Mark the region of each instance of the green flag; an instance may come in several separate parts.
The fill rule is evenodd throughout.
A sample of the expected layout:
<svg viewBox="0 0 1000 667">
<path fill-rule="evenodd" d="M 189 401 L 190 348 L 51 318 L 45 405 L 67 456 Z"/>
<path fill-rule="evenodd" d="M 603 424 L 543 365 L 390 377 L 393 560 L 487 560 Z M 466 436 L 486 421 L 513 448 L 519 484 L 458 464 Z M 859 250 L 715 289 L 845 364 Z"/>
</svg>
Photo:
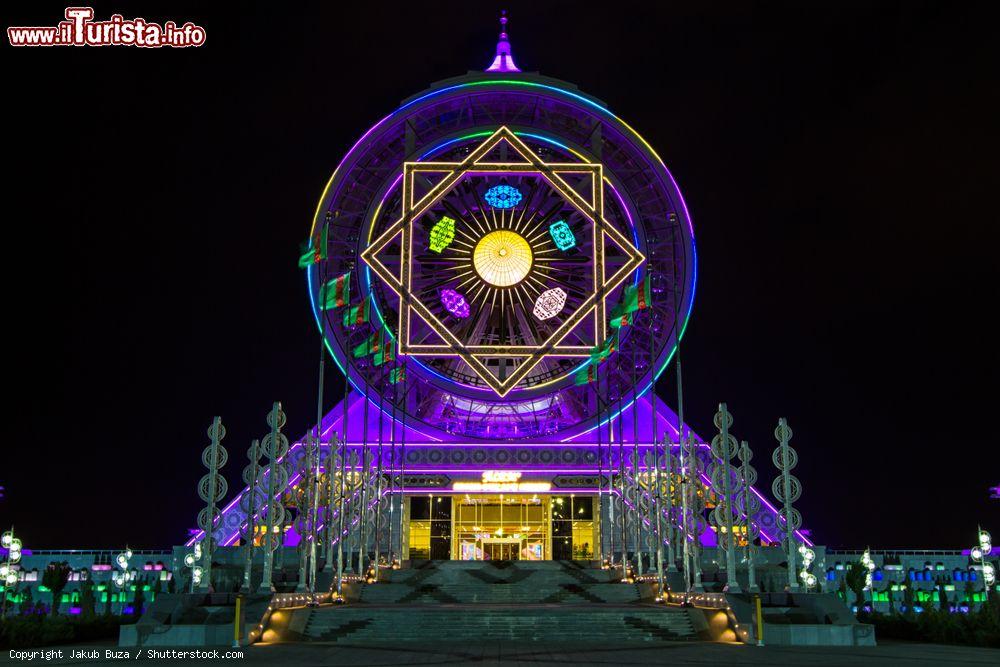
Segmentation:
<svg viewBox="0 0 1000 667">
<path fill-rule="evenodd" d="M 576 373 L 574 377 L 575 386 L 582 386 L 594 382 L 596 379 L 598 365 L 592 362 L 587 364 L 587 366 Z"/>
<path fill-rule="evenodd" d="M 344 313 L 343 324 L 346 328 L 369 322 L 370 318 L 370 298 L 366 297 L 359 305 L 350 308 Z"/>
<path fill-rule="evenodd" d="M 605 341 L 602 345 L 592 348 L 591 353 L 591 363 L 600 363 L 606 360 L 611 354 L 617 350 L 618 340 L 618 332 L 614 331 Z"/>
<path fill-rule="evenodd" d="M 609 326 L 616 329 L 626 326 L 631 326 L 634 322 L 634 315 L 632 312 L 628 312 L 616 317 L 613 317 L 609 322 Z"/>
<path fill-rule="evenodd" d="M 373 358 L 373 362 L 375 366 L 380 366 L 384 363 L 392 361 L 396 358 L 396 348 L 394 342 L 390 336 L 386 333 L 384 334 L 380 350 L 376 352 Z"/>
<path fill-rule="evenodd" d="M 366 356 L 370 354 L 378 353 L 382 349 L 384 341 L 382 339 L 381 332 L 375 332 L 364 342 L 357 346 L 353 350 L 353 356 L 356 358 Z"/>
<path fill-rule="evenodd" d="M 301 253 L 298 263 L 299 268 L 307 268 L 312 265 L 327 258 L 328 247 L 328 225 L 324 224 L 318 238 L 313 238 L 307 241 L 302 244 Z"/>
<path fill-rule="evenodd" d="M 651 283 L 648 273 L 638 285 L 630 286 L 626 287 L 623 293 L 621 302 L 614 307 L 611 312 L 611 318 L 619 318 L 627 313 L 630 313 L 647 308 L 651 305 Z"/>
<path fill-rule="evenodd" d="M 348 304 L 350 300 L 350 272 L 326 282 L 320 289 L 319 302 L 321 311 L 344 306 Z"/>
</svg>

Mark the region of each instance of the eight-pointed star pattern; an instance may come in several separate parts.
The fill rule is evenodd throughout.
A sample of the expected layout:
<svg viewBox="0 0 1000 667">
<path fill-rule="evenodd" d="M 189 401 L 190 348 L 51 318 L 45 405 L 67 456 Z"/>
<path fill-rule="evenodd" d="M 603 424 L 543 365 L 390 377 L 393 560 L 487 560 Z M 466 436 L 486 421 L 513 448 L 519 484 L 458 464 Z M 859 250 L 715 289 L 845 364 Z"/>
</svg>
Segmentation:
<svg viewBox="0 0 1000 667">
<path fill-rule="evenodd" d="M 605 312 L 607 295 L 645 261 L 645 257 L 618 229 L 604 218 L 602 164 L 589 162 L 563 163 L 545 162 L 507 127 L 500 127 L 459 162 L 405 162 L 403 168 L 402 216 L 377 237 L 361 254 L 362 260 L 390 287 L 400 296 L 398 331 L 400 355 L 440 357 L 455 356 L 461 357 L 498 396 L 504 397 L 545 357 L 588 357 L 591 350 L 585 346 L 561 344 L 564 338 L 586 317 L 593 317 L 595 340 L 604 341 L 608 332 Z M 439 320 L 427 305 L 414 298 L 412 290 L 414 222 L 468 174 L 482 175 L 531 174 L 540 176 L 591 223 L 593 238 L 593 290 L 587 297 L 546 340 L 537 345 L 473 345 L 461 340 Z M 411 344 L 409 337 L 411 316 L 419 317 L 443 340 L 445 344 Z M 522 362 L 506 378 L 497 378 L 486 366 L 484 359 L 494 357 L 522 358 Z M 605 264 L 605 244 L 609 237 L 625 256 L 625 261 L 608 277 Z M 590 197 L 585 198 L 566 182 L 559 174 L 589 174 L 591 178 Z M 401 248 L 398 271 L 393 271 L 380 260 L 379 253 L 398 237 Z M 520 161 L 495 162 L 484 159 L 504 142 L 520 157 Z M 415 202 L 415 176 L 422 173 L 442 177 Z"/>
</svg>

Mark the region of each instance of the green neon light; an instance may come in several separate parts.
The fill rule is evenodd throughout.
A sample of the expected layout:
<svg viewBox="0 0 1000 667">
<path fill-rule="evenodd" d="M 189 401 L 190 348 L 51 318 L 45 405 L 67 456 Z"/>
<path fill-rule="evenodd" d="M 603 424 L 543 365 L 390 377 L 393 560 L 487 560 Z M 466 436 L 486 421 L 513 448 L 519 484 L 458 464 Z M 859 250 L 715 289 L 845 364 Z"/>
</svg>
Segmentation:
<svg viewBox="0 0 1000 667">
<path fill-rule="evenodd" d="M 443 216 L 433 227 L 430 233 L 430 250 L 436 253 L 440 253 L 451 244 L 455 236 L 455 220 L 448 216 Z"/>
</svg>

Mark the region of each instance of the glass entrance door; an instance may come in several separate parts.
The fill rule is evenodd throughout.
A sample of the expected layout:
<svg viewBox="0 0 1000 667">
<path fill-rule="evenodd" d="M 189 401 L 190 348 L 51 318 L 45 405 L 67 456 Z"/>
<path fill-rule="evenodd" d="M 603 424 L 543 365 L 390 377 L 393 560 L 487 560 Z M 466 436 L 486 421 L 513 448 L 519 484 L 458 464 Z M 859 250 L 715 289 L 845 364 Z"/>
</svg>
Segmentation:
<svg viewBox="0 0 1000 667">
<path fill-rule="evenodd" d="M 550 502 L 547 496 L 498 494 L 454 496 L 453 531 L 455 548 L 451 558 L 465 560 L 542 560 L 551 558 L 550 542 L 551 536 Z"/>
</svg>

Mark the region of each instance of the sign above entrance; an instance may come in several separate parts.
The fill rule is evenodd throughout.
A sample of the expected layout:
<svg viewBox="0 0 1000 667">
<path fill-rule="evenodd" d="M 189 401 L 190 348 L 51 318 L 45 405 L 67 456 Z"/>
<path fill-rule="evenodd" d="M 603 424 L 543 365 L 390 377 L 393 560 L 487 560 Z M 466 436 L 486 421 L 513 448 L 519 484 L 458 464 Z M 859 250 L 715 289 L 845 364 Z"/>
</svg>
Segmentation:
<svg viewBox="0 0 1000 667">
<path fill-rule="evenodd" d="M 481 481 L 475 482 L 455 482 L 452 487 L 453 491 L 460 492 L 529 493 L 548 492 L 552 485 L 548 482 L 520 482 L 522 472 L 512 471 L 501 471 L 487 470 L 482 473 Z"/>
</svg>

